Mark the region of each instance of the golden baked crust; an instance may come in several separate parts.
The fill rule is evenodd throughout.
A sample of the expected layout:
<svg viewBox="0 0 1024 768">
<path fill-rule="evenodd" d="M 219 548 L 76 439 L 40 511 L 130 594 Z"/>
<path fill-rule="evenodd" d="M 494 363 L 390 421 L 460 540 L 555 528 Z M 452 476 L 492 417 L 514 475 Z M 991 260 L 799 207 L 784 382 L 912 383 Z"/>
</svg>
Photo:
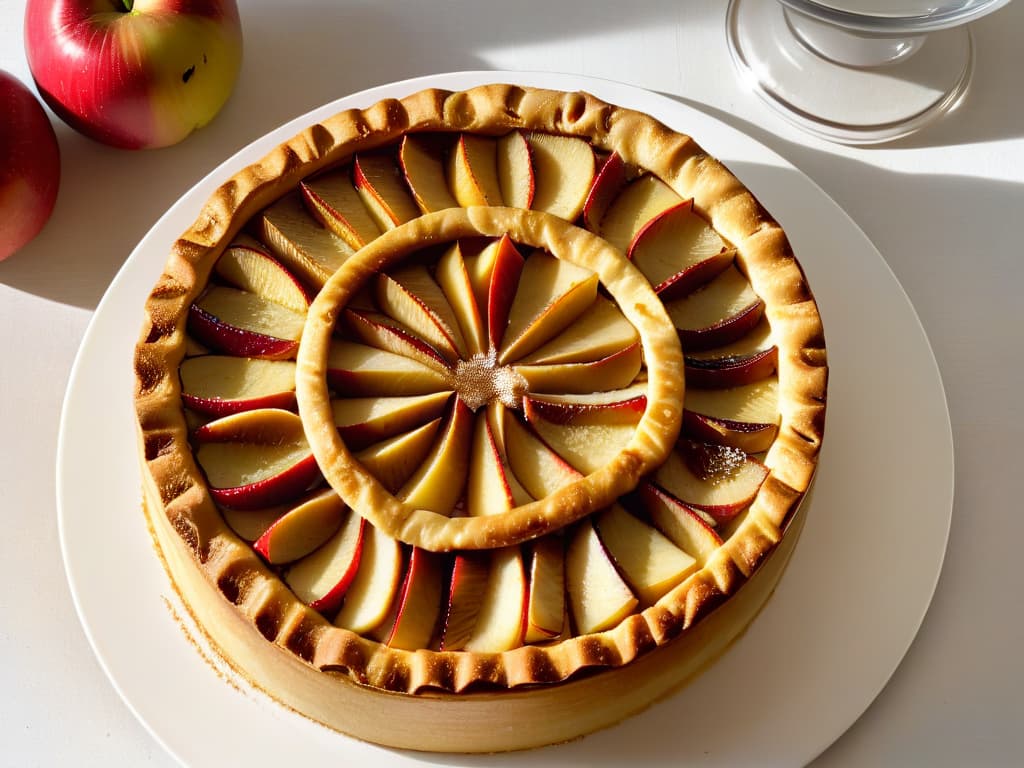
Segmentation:
<svg viewBox="0 0 1024 768">
<path fill-rule="evenodd" d="M 193 566 L 242 620 L 231 634 L 213 633 L 226 657 L 232 661 L 237 643 L 265 642 L 269 653 L 288 656 L 308 673 L 379 691 L 429 694 L 425 699 L 465 696 L 484 688 L 498 691 L 521 688 L 537 696 L 586 670 L 620 668 L 681 636 L 739 590 L 779 544 L 811 482 L 823 433 L 827 374 L 823 330 L 811 292 L 781 228 L 730 172 L 687 136 L 674 132 L 647 115 L 610 105 L 588 94 L 555 92 L 509 85 L 490 85 L 456 93 L 431 90 L 341 113 L 306 129 L 224 183 L 207 202 L 193 226 L 174 243 L 165 270 L 146 303 L 144 325 L 135 355 L 135 399 L 148 511 L 164 554 L 174 540 L 186 555 L 171 574 Z M 399 650 L 340 628 L 298 600 L 270 567 L 230 529 L 212 499 L 192 451 L 182 404 L 178 368 L 185 355 L 187 312 L 206 284 L 214 263 L 247 221 L 297 186 L 302 179 L 412 132 L 467 132 L 498 135 L 517 129 L 583 137 L 599 150 L 617 153 L 630 165 L 650 171 L 701 212 L 737 252 L 737 264 L 763 302 L 778 350 L 779 430 L 763 461 L 770 471 L 742 522 L 706 564 L 659 600 L 605 631 L 488 655 L 465 651 Z M 466 535 L 439 533 L 415 516 L 386 522 L 384 527 L 402 538 L 441 549 L 494 546 L 521 540 L 529 525 L 505 530 L 491 526 Z M 478 210 L 446 214 L 411 227 L 420 236 L 428 226 L 489 228 L 538 220 Z M 299 393 L 313 413 L 324 413 L 321 354 L 313 344 L 300 360 Z M 670 413 L 644 459 L 625 475 L 621 488 L 610 479 L 600 498 L 629 490 L 675 434 Z M 299 258 L 288 265 L 313 286 L 341 290 L 331 276 L 339 265 Z M 667 366 L 650 379 L 659 386 L 682 388 L 680 359 L 670 351 L 654 356 Z M 321 458 L 328 463 L 346 455 L 330 422 L 320 422 L 325 434 L 311 443 L 332 446 Z M 376 514 L 389 507 L 381 494 L 365 499 Z M 186 602 L 214 599 L 185 588 Z M 552 515 L 535 533 L 570 519 Z M 261 682 L 261 673 L 236 660 L 243 672 Z M 338 295 L 316 300 L 329 307 Z"/>
</svg>

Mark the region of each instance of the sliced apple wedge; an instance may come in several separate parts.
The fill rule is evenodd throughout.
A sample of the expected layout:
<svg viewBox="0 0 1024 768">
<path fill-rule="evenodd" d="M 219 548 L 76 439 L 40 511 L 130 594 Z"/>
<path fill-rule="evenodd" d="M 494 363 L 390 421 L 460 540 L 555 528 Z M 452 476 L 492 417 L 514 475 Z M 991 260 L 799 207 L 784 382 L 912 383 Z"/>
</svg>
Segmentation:
<svg viewBox="0 0 1024 768">
<path fill-rule="evenodd" d="M 550 213 L 573 223 L 582 212 L 594 182 L 596 171 L 595 157 L 591 145 L 582 138 L 534 132 L 526 134 L 534 164 L 535 190 L 532 205 L 533 209 Z"/>
<path fill-rule="evenodd" d="M 441 417 L 451 395 L 445 391 L 420 396 L 392 397 L 341 398 L 331 402 L 335 422 L 342 438 L 351 450 L 359 450 L 372 444 L 415 428 Z"/>
<path fill-rule="evenodd" d="M 440 651 L 452 651 L 464 649 L 474 630 L 488 584 L 489 564 L 489 554 L 485 552 L 460 552 L 455 556 L 450 581 L 442 636 L 440 643 Z"/>
<path fill-rule="evenodd" d="M 620 155 L 616 152 L 612 152 L 601 164 L 586 198 L 582 213 L 584 224 L 591 232 L 599 232 L 601 222 L 611 203 L 621 192 L 628 180 L 628 167 Z"/>
<path fill-rule="evenodd" d="M 274 507 L 252 510 L 241 510 L 225 508 L 218 508 L 228 526 L 243 540 L 250 543 L 254 543 L 281 517 L 289 511 L 291 505 L 279 505 Z"/>
<path fill-rule="evenodd" d="M 376 283 L 376 300 L 382 311 L 394 319 L 405 325 L 428 342 L 451 362 L 467 355 L 467 346 L 460 330 L 456 314 L 447 300 L 443 290 L 423 265 L 413 265 L 404 267 L 389 274 L 379 274 Z"/>
<path fill-rule="evenodd" d="M 269 254 L 260 243 L 246 236 L 239 236 L 235 241 L 218 259 L 214 268 L 215 273 L 228 284 L 243 291 L 253 293 L 300 314 L 306 314 L 311 299 L 306 290 L 294 275 L 280 262 Z"/>
<path fill-rule="evenodd" d="M 331 386 L 346 395 L 361 396 L 408 396 L 450 391 L 450 380 L 445 374 L 412 359 L 362 344 L 338 340 L 331 342 L 327 364 L 327 379 Z"/>
<path fill-rule="evenodd" d="M 221 506 L 238 509 L 258 509 L 275 505 L 298 496 L 320 477 L 320 472 L 303 432 L 301 420 L 296 414 L 278 409 L 257 409 L 224 417 L 197 429 L 193 436 L 198 446 L 196 458 L 207 478 L 211 497 Z"/>
<path fill-rule="evenodd" d="M 733 518 L 752 502 L 768 473 L 767 467 L 735 448 L 680 439 L 677 448 L 654 474 L 653 481 L 685 504 L 707 513 L 719 522 Z"/>
<path fill-rule="evenodd" d="M 381 231 L 385 232 L 419 216 L 420 210 L 406 185 L 400 170 L 390 154 L 357 154 L 353 163 L 352 177 L 355 188 L 370 216 Z"/>
<path fill-rule="evenodd" d="M 598 293 L 593 302 L 568 328 L 535 351 L 518 361 L 523 364 L 583 363 L 605 358 L 630 346 L 639 341 L 639 334 L 614 303 Z"/>
<path fill-rule="evenodd" d="M 497 139 L 496 146 L 496 171 L 503 205 L 523 209 L 531 208 L 535 193 L 535 178 L 533 160 L 531 156 L 531 145 L 522 131 L 513 131 Z"/>
<path fill-rule="evenodd" d="M 612 390 L 624 388 L 632 383 L 642 368 L 642 347 L 638 341 L 631 345 L 602 359 L 580 363 L 556 363 L 545 365 L 514 365 L 514 369 L 528 384 L 531 391 L 537 393 L 590 393 L 598 386 Z"/>
<path fill-rule="evenodd" d="M 363 518 L 350 510 L 345 510 L 340 525 L 332 536 L 311 554 L 296 562 L 284 573 L 284 580 L 299 599 L 315 610 L 329 615 L 337 610 L 354 580 L 361 560 L 366 524 Z"/>
<path fill-rule="evenodd" d="M 297 312 L 253 293 L 223 286 L 212 286 L 190 308 L 188 322 L 189 331 L 201 342 L 211 348 L 241 357 L 257 357 L 269 359 L 287 359 L 295 355 L 305 320 L 305 314 Z"/>
<path fill-rule="evenodd" d="M 402 139 L 398 155 L 398 161 L 408 186 L 422 213 L 429 213 L 457 206 L 457 202 L 449 189 L 445 175 L 443 137 L 427 135 L 405 134 Z"/>
<path fill-rule="evenodd" d="M 712 526 L 714 520 L 708 521 L 699 511 L 689 507 L 655 484 L 646 482 L 641 484 L 638 495 L 645 509 L 656 527 L 678 547 L 695 558 L 697 567 L 703 567 L 709 558 L 724 542 Z"/>
<path fill-rule="evenodd" d="M 378 237 L 382 230 L 368 211 L 352 180 L 352 169 L 347 167 L 342 169 L 301 182 L 300 187 L 304 202 L 312 215 L 318 222 L 342 239 L 355 251 Z"/>
<path fill-rule="evenodd" d="M 616 504 L 595 515 L 594 524 L 604 546 L 643 605 L 651 605 L 699 568 L 696 559 L 675 544 L 655 528 L 642 521 L 625 510 L 622 506 Z"/>
<path fill-rule="evenodd" d="M 604 422 L 600 421 L 601 411 L 592 412 L 590 423 L 556 423 L 543 417 L 544 409 L 536 407 L 536 400 L 525 398 L 524 413 L 528 422 L 551 449 L 583 474 L 590 474 L 606 464 L 622 451 L 635 434 L 636 422 L 622 421 L 621 416 L 608 408 L 602 413 L 610 418 Z"/>
<path fill-rule="evenodd" d="M 645 225 L 664 211 L 677 206 L 684 201 L 667 184 L 651 174 L 645 174 L 626 184 L 608 207 L 598 227 L 598 232 L 611 244 L 625 254 L 638 234 Z"/>
<path fill-rule="evenodd" d="M 570 538 L 565 556 L 566 584 L 573 620 L 577 634 L 582 635 L 603 631 L 616 625 L 638 607 L 639 600 L 620 575 L 611 557 L 602 542 L 589 518 L 577 526 Z"/>
<path fill-rule="evenodd" d="M 775 340 L 772 335 L 770 323 L 763 316 L 756 326 L 748 332 L 734 341 L 724 345 L 701 350 L 686 349 L 685 354 L 688 359 L 712 359 L 731 356 L 740 357 L 752 355 L 766 350 L 775 345 Z"/>
<path fill-rule="evenodd" d="M 469 354 L 473 355 L 487 353 L 486 331 L 480 305 L 477 301 L 470 275 L 459 243 L 455 243 L 439 258 L 434 276 L 454 314 L 459 329 L 465 341 Z"/>
<path fill-rule="evenodd" d="M 540 419 L 554 425 L 610 425 L 623 424 L 635 426 L 641 418 L 647 403 L 645 382 L 618 390 L 580 395 L 528 395 L 523 399 L 524 413 L 528 421 Z"/>
<path fill-rule="evenodd" d="M 343 313 L 346 328 L 351 336 L 368 345 L 415 360 L 444 374 L 449 371 L 450 365 L 444 356 L 428 342 L 411 331 L 407 327 L 388 316 L 377 312 L 347 308 Z"/>
<path fill-rule="evenodd" d="M 396 614 L 385 642 L 389 647 L 410 650 L 415 650 L 429 647 L 440 617 L 447 556 L 418 548 L 413 548 L 399 595 Z"/>
<path fill-rule="evenodd" d="M 360 634 L 367 634 L 378 628 L 385 620 L 397 597 L 402 571 L 403 560 L 401 545 L 393 539 L 366 522 L 358 570 L 345 593 L 344 602 L 334 620 L 334 624 Z"/>
<path fill-rule="evenodd" d="M 509 320 L 503 335 L 498 360 L 502 365 L 518 360 L 536 350 L 567 327 L 592 305 L 597 295 L 598 278 L 596 273 L 537 250 L 529 256 L 523 265 L 517 289 L 509 311 Z"/>
<path fill-rule="evenodd" d="M 463 207 L 494 205 L 502 205 L 501 189 L 497 172 L 497 140 L 490 137 L 471 134 L 461 134 L 449 156 L 448 169 L 448 184 L 459 205 Z"/>
<path fill-rule="evenodd" d="M 500 346 L 508 326 L 515 296 L 525 267 L 525 260 L 509 237 L 505 235 L 488 247 L 478 260 L 478 264 L 486 260 L 493 262 L 488 277 L 486 313 L 489 349 L 497 350 Z"/>
<path fill-rule="evenodd" d="M 684 350 L 706 349 L 730 343 L 754 329 L 760 321 L 764 312 L 764 303 L 754 292 L 746 278 L 734 267 L 726 270 L 702 288 L 684 298 L 666 302 L 665 306 L 670 318 L 678 330 Z"/>
<path fill-rule="evenodd" d="M 524 643 L 534 643 L 555 638 L 562 633 L 566 620 L 564 544 L 561 535 L 549 535 L 536 540 L 530 549 L 529 570 L 529 592 Z"/>
<path fill-rule="evenodd" d="M 708 389 L 725 389 L 753 383 L 768 378 L 777 371 L 778 351 L 777 347 L 773 346 L 766 349 L 744 355 L 730 355 L 718 357 L 685 357 L 685 372 L 687 385 L 697 388 Z"/>
<path fill-rule="evenodd" d="M 442 421 L 440 417 L 409 431 L 381 441 L 355 453 L 355 457 L 389 492 L 394 493 L 406 483 L 412 475 L 423 463 L 429 454 L 439 432 Z"/>
<path fill-rule="evenodd" d="M 257 222 L 258 237 L 272 250 L 274 255 L 292 272 L 308 284 L 319 289 L 326 281 L 354 251 L 348 243 L 317 223 L 310 216 L 298 191 L 287 195 L 266 209 Z"/>
<path fill-rule="evenodd" d="M 528 592 L 522 554 L 518 546 L 494 550 L 490 554 L 488 576 L 478 615 L 472 633 L 465 643 L 466 650 L 484 653 L 496 653 L 519 647 L 523 641 Z"/>
<path fill-rule="evenodd" d="M 418 469 L 396 495 L 406 503 L 418 509 L 425 509 L 444 515 L 450 514 L 463 493 L 469 468 L 469 455 L 472 437 L 473 414 L 461 399 L 456 397 L 452 402 L 441 437 Z"/>
<path fill-rule="evenodd" d="M 732 264 L 736 250 L 727 248 L 721 236 L 699 215 L 693 211 L 693 200 L 687 200 L 658 214 L 639 231 L 629 246 L 627 257 L 640 269 L 663 300 L 685 295 L 713 278 Z"/>
<path fill-rule="evenodd" d="M 260 408 L 294 409 L 295 403 L 295 362 L 214 355 L 205 355 L 184 360 L 179 368 L 182 390 L 182 399 L 187 407 L 213 416 L 220 416 Z"/>
<path fill-rule="evenodd" d="M 305 557 L 321 546 L 339 530 L 347 510 L 346 506 L 332 489 L 320 491 L 301 501 L 276 520 L 255 542 L 254 549 L 272 564 L 288 563 Z"/>
<path fill-rule="evenodd" d="M 509 465 L 515 477 L 526 491 L 535 499 L 542 499 L 563 487 L 580 479 L 583 475 L 555 452 L 528 427 L 520 422 L 511 412 L 506 411 L 504 422 L 504 445 Z"/>
<path fill-rule="evenodd" d="M 682 425 L 683 433 L 699 441 L 719 444 L 739 449 L 747 453 L 758 453 L 769 449 L 777 434 L 779 421 L 778 398 L 778 379 L 773 376 L 763 380 L 733 388 L 709 390 L 692 389 L 687 392 Z"/>
<path fill-rule="evenodd" d="M 530 501 L 529 496 L 516 480 L 507 466 L 492 428 L 488 412 L 479 412 L 474 420 L 472 449 L 470 453 L 466 493 L 466 511 L 469 516 L 491 515 L 504 513 L 518 505 Z"/>
</svg>

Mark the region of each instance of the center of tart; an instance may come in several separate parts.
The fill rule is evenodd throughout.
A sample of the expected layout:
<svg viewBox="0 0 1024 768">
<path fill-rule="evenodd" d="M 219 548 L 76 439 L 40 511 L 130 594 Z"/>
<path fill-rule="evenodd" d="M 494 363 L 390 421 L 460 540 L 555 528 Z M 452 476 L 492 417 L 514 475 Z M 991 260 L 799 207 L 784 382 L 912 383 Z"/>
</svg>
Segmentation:
<svg viewBox="0 0 1024 768">
<path fill-rule="evenodd" d="M 529 387 L 527 380 L 511 366 L 498 365 L 497 352 L 492 349 L 488 354 L 476 354 L 468 360 L 459 360 L 455 368 L 455 390 L 462 401 L 474 412 L 483 406 L 496 401 L 509 409 L 521 409 L 523 396 L 527 394 Z"/>
<path fill-rule="evenodd" d="M 296 398 L 310 446 L 325 479 L 348 506 L 386 536 L 431 552 L 498 549 L 536 539 L 611 505 L 666 459 L 678 436 L 682 417 L 683 361 L 678 334 L 645 276 L 605 240 L 550 214 L 518 209 L 477 207 L 428 214 L 386 232 L 351 256 L 327 281 L 310 307 L 297 355 Z"/>
</svg>

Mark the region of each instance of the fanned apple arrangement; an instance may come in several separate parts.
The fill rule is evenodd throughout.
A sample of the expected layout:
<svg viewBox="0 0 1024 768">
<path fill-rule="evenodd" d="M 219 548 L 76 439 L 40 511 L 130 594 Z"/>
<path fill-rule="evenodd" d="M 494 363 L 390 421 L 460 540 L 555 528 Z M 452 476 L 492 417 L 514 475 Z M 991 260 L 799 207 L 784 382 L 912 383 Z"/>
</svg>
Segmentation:
<svg viewBox="0 0 1024 768">
<path fill-rule="evenodd" d="M 137 352 L 142 445 L 154 484 L 146 505 L 163 505 L 170 528 L 155 526 L 165 555 L 170 531 L 184 543 L 219 591 L 272 643 L 361 690 L 391 691 L 436 703 L 485 691 L 554 691 L 591 670 L 623 668 L 691 628 L 751 578 L 781 540 L 809 483 L 821 437 L 826 367 L 817 311 L 781 231 L 731 175 L 686 138 L 643 116 L 585 96 L 494 86 L 454 95 L 432 91 L 316 126 L 222 189 L 211 214 L 186 235 L 148 306 L 152 321 Z M 396 734 L 351 710 L 336 714 L 332 697 L 253 666 L 232 637 L 210 627 L 226 656 L 271 693 L 324 723 L 373 741 L 422 749 L 494 750 L 548 743 L 610 723 L 656 695 L 631 678 L 621 711 L 574 715 L 557 728 L 511 708 L 505 715 L 536 729 L 536 735 L 479 734 L 454 743 L 433 733 L 444 715 L 417 709 L 410 735 Z M 165 396 L 159 373 L 164 338 L 170 338 L 178 389 Z M 191 292 L 179 292 L 182 259 L 200 264 Z M 283 178 L 264 199 L 247 191 L 275 173 Z M 174 404 L 184 416 L 187 453 L 177 450 Z M 190 497 L 189 461 L 200 471 L 201 497 Z M 224 523 L 250 553 L 245 555 L 218 530 Z M 698 647 L 693 662 L 678 662 L 680 680 L 703 658 Z M 224 225 L 220 211 L 249 208 Z M 736 621 L 745 626 L 767 594 Z M 177 583 L 189 581 L 169 556 Z M 157 392 L 167 410 L 147 405 Z M 171 337 L 171 317 L 186 334 Z M 217 520 L 202 511 L 212 500 Z"/>
</svg>

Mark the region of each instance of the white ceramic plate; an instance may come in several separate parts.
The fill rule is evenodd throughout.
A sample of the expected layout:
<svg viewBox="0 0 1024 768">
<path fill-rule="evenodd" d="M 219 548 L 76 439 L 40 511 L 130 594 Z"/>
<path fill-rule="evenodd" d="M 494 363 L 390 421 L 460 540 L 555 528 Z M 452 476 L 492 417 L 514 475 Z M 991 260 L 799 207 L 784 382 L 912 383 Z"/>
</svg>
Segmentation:
<svg viewBox="0 0 1024 768">
<path fill-rule="evenodd" d="M 583 77 L 517 72 L 479 72 L 439 75 L 375 88 L 331 103 L 278 129 L 237 154 L 201 182 L 160 219 L 125 264 L 94 314 L 71 376 L 62 419 L 58 456 L 58 504 L 64 560 L 77 610 L 97 657 L 124 700 L 157 740 L 187 766 L 319 764 L 532 766 L 649 764 L 788 765 L 808 763 L 848 728 L 879 693 L 907 650 L 923 619 L 941 568 L 951 518 L 953 465 L 950 422 L 937 366 L 912 306 L 881 256 L 846 214 L 805 176 L 755 140 L 689 107 L 640 89 Z M 717 664 L 682 692 L 613 728 L 562 746 L 502 756 L 422 755 L 378 748 L 337 735 L 286 710 L 225 671 L 199 643 L 158 561 L 141 513 L 132 403 L 132 355 L 144 299 L 160 274 L 170 242 L 188 227 L 217 183 L 309 124 L 344 108 L 361 107 L 430 86 L 457 89 L 495 80 L 594 93 L 608 101 L 642 110 L 697 138 L 707 150 L 724 160 L 786 228 L 822 309 L 831 365 L 827 438 L 804 536 L 776 594 L 751 628 Z"/>
</svg>

